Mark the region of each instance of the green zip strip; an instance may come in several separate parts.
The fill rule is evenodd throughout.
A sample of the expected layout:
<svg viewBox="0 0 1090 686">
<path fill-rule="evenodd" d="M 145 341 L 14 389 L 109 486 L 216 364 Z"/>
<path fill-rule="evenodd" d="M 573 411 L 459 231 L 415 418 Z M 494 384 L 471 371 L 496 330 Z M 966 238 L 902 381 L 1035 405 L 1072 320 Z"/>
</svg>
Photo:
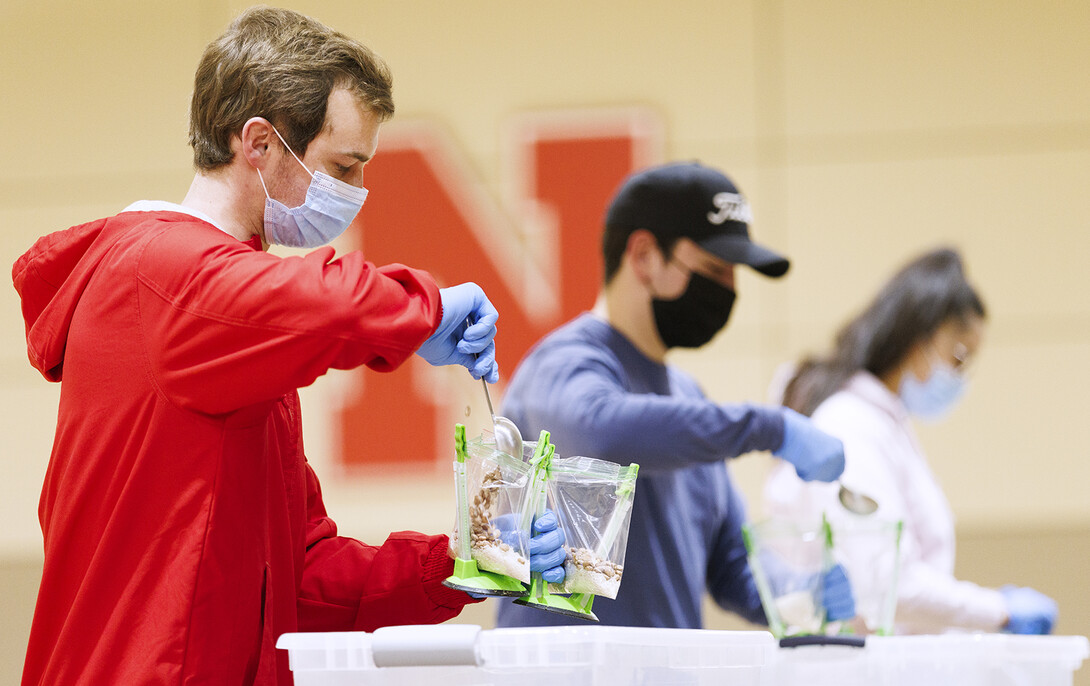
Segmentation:
<svg viewBox="0 0 1090 686">
<path fill-rule="evenodd" d="M 895 524 L 894 548 L 893 551 L 894 560 L 893 567 L 894 571 L 892 583 L 892 587 L 896 588 L 899 580 L 900 572 L 900 545 L 902 537 L 904 524 L 903 520 L 897 520 Z M 893 623 L 891 618 L 895 617 L 897 598 L 896 592 L 890 592 L 887 596 L 880 620 L 884 625 L 889 618 L 889 625 Z M 884 626 L 876 629 L 876 634 L 881 635 L 892 635 L 892 629 Z"/>
<path fill-rule="evenodd" d="M 616 488 L 617 499 L 606 527 L 602 533 L 595 550 L 597 557 L 607 558 L 615 543 L 633 496 L 638 465 L 634 463 L 623 469 L 620 475 L 620 480 Z"/>
<path fill-rule="evenodd" d="M 833 545 L 833 540 L 832 529 L 825 512 L 823 510 L 822 517 L 823 547 L 822 552 L 822 570 L 819 577 L 819 585 L 822 590 L 822 602 L 823 606 L 825 602 L 824 595 L 824 585 L 823 581 L 824 577 L 833 567 L 833 559 L 832 555 Z M 824 635 L 828 624 L 827 611 L 824 607 L 822 607 L 821 622 L 819 633 Z"/>
<path fill-rule="evenodd" d="M 531 535 L 533 518 L 544 513 L 546 505 L 546 493 L 547 483 L 551 474 L 551 462 L 556 450 L 550 441 L 550 433 L 546 430 L 542 430 L 531 463 L 534 469 L 531 479 L 531 500 L 526 509 L 522 522 L 521 530 Z"/>
<path fill-rule="evenodd" d="M 778 638 L 783 637 L 786 632 L 786 628 L 780 616 L 774 601 L 774 595 L 765 572 L 759 558 L 759 553 L 754 536 L 754 525 L 746 523 L 742 525 L 743 542 L 747 550 L 749 564 L 753 571 L 752 577 L 756 585 L 764 608 L 771 632 Z"/>
<path fill-rule="evenodd" d="M 455 437 L 456 461 L 454 465 L 457 501 L 458 505 L 459 544 L 458 555 L 460 559 L 471 560 L 471 553 L 469 503 L 466 469 L 467 451 L 465 428 L 464 424 L 456 424 Z"/>
<path fill-rule="evenodd" d="M 631 496 L 634 490 L 636 480 L 639 468 L 638 463 L 632 463 L 623 470 L 620 483 L 616 491 L 619 496 Z"/>
</svg>

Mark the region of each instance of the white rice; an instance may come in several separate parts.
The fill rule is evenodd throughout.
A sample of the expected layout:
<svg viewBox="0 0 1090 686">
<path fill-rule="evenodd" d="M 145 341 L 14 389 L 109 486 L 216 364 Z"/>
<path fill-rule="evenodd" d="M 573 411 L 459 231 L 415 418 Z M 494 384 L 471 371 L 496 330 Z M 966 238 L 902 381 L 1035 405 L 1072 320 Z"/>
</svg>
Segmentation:
<svg viewBox="0 0 1090 686">
<path fill-rule="evenodd" d="M 482 546 L 473 546 L 472 551 L 473 558 L 478 564 L 478 568 L 484 570 L 512 577 L 524 583 L 530 584 L 530 568 L 529 561 L 520 557 L 517 551 L 513 549 L 503 550 L 499 545 L 492 543 L 487 543 Z"/>
<path fill-rule="evenodd" d="M 776 609 L 787 629 L 787 633 L 816 633 L 820 631 L 823 617 L 814 604 L 812 594 L 807 591 L 798 591 L 778 597 L 775 601 Z"/>
<path fill-rule="evenodd" d="M 581 569 L 569 561 L 565 565 L 565 579 L 563 587 L 565 593 L 590 593 L 594 595 L 615 599 L 619 588 L 621 579 L 619 575 L 610 578 L 600 572 L 593 570 Z"/>
</svg>

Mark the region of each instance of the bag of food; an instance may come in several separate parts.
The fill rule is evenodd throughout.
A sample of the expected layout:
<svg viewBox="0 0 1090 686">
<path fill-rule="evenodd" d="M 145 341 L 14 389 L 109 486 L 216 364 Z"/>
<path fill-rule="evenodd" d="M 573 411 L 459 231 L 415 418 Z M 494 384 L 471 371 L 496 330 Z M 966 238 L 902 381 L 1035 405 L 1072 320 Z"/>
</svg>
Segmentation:
<svg viewBox="0 0 1090 686">
<path fill-rule="evenodd" d="M 553 457 L 549 475 L 548 500 L 566 537 L 565 581 L 560 584 L 549 584 L 549 590 L 554 593 L 588 594 L 616 599 L 622 576 L 638 465 L 634 463 L 626 466 L 603 460 L 585 457 Z"/>
<path fill-rule="evenodd" d="M 778 638 L 805 635 L 892 633 L 896 605 L 901 521 L 885 521 L 878 518 L 849 515 L 846 519 L 833 521 L 826 517 L 805 521 L 773 519 L 742 525 L 749 563 L 771 631 Z M 823 600 L 823 575 L 835 564 L 843 564 L 851 583 L 857 616 L 848 621 L 827 621 Z"/>
<path fill-rule="evenodd" d="M 456 436 L 459 451 L 455 466 L 458 509 L 455 528 L 450 538 L 450 552 L 458 560 L 473 559 L 478 569 L 509 577 L 528 584 L 530 580 L 528 532 L 520 532 L 520 526 L 527 506 L 532 468 L 529 464 L 498 450 L 494 438 L 481 436 L 466 442 L 464 436 L 464 426 L 458 424 Z M 476 588 L 469 584 L 454 584 L 460 587 L 470 587 L 473 591 L 487 594 L 490 589 Z M 519 587 L 504 595 L 519 595 L 525 590 Z"/>
</svg>

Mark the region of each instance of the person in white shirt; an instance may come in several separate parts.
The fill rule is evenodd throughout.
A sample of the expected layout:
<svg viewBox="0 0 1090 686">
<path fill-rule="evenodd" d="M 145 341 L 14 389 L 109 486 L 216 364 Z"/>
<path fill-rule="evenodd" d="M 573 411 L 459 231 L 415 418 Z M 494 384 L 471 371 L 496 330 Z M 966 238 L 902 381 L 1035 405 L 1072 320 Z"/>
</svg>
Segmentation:
<svg viewBox="0 0 1090 686">
<path fill-rule="evenodd" d="M 954 577 L 955 537 L 953 512 L 915 436 L 912 419 L 936 420 L 945 416 L 965 391 L 965 369 L 980 346 L 985 327 L 985 308 L 978 294 L 967 281 L 959 254 L 952 249 L 931 250 L 907 264 L 887 283 L 867 308 L 840 331 L 828 356 L 806 359 L 796 367 L 783 392 L 783 404 L 811 417 L 817 427 L 843 440 L 847 464 L 841 480 L 848 488 L 873 497 L 880 505 L 873 517 L 903 521 L 895 630 L 899 633 L 936 633 L 953 629 L 1045 634 L 1051 632 L 1058 611 L 1053 600 L 1033 589 L 1022 587 L 985 588 Z M 849 524 L 854 517 L 837 502 L 838 485 L 801 482 L 792 470 L 775 467 L 766 483 L 764 495 L 766 515 L 808 522 L 825 512 L 831 520 Z M 846 564 L 851 575 L 868 574 L 866 569 L 852 569 L 850 558 Z"/>
</svg>

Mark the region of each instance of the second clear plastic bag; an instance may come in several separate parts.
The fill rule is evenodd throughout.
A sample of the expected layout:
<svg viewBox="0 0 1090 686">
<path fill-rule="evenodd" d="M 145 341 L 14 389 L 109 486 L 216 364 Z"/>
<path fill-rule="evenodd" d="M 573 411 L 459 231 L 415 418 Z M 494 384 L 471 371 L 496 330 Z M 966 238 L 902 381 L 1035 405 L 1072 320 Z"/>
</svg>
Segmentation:
<svg viewBox="0 0 1090 686">
<path fill-rule="evenodd" d="M 638 464 L 622 466 L 612 462 L 586 457 L 553 458 L 549 478 L 549 507 L 555 512 L 566 539 L 565 579 L 563 583 L 548 585 L 552 593 L 583 593 L 615 599 L 622 577 Z"/>
<path fill-rule="evenodd" d="M 468 515 L 456 517 L 456 527 L 450 539 L 450 549 L 455 558 L 459 555 L 462 522 L 468 522 L 471 557 L 480 569 L 514 578 L 524 583 L 530 583 L 529 551 L 527 547 L 528 535 L 518 529 L 527 503 L 532 469 L 529 464 L 497 450 L 492 436 L 483 436 L 467 441 L 465 468 L 466 490 L 465 506 Z"/>
</svg>

